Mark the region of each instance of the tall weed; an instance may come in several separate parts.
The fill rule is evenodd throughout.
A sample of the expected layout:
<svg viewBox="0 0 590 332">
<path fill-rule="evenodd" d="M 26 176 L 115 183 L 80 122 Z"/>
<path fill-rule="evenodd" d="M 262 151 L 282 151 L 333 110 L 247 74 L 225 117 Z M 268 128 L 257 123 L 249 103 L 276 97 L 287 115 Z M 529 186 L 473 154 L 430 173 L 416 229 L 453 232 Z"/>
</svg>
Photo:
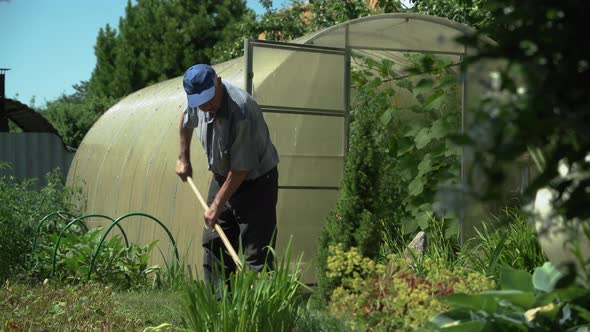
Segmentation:
<svg viewBox="0 0 590 332">
<path fill-rule="evenodd" d="M 229 287 L 224 287 L 218 292 L 201 280 L 194 281 L 186 290 L 181 306 L 185 325 L 192 331 L 206 331 L 215 332 L 232 331 L 239 332 L 262 331 L 293 331 L 297 325 L 302 297 L 300 290 L 301 285 L 299 278 L 301 273 L 300 266 L 300 258 L 294 265 L 294 270 L 291 269 L 290 249 L 277 265 L 275 271 L 270 271 L 265 268 L 262 272 L 246 271 L 239 272 L 230 276 Z"/>
<path fill-rule="evenodd" d="M 498 266 L 506 266 L 531 272 L 537 267 L 542 265 L 547 259 L 538 242 L 534 226 L 524 213 L 515 209 L 505 208 L 502 216 L 494 216 L 489 220 L 483 222 L 481 227 L 476 230 L 477 236 L 467 241 L 463 252 L 469 264 L 476 270 L 498 277 Z"/>
<path fill-rule="evenodd" d="M 427 246 L 425 256 L 426 256 L 432 259 L 444 262 L 449 267 L 457 264 L 460 257 L 461 246 L 460 245 L 460 235 L 457 220 L 443 217 L 438 219 L 433 213 L 427 213 L 428 219 L 428 226 L 425 230 L 427 238 Z"/>
<path fill-rule="evenodd" d="M 456 219 L 446 218 L 437 218 L 433 213 L 426 213 L 427 219 L 427 224 L 424 228 L 424 232 L 426 236 L 426 249 L 424 253 L 419 253 L 408 247 L 412 238 L 405 236 L 400 233 L 391 235 L 388 231 L 384 231 L 383 239 L 390 239 L 383 243 L 381 249 L 382 261 L 392 254 L 411 258 L 408 262 L 413 270 L 417 275 L 422 276 L 425 269 L 424 264 L 426 258 L 442 262 L 450 268 L 456 265 L 462 265 L 464 262 L 461 255 L 460 236 L 458 225 Z M 416 233 L 408 235 L 416 236 Z"/>
<path fill-rule="evenodd" d="M 196 272 L 188 262 L 188 256 L 191 249 L 191 244 L 189 244 L 182 256 L 179 260 L 176 260 L 174 256 L 172 259 L 167 259 L 163 252 L 158 248 L 164 263 L 161 271 L 157 273 L 154 285 L 160 288 L 174 290 L 180 290 L 186 288 L 191 282 L 195 280 Z M 173 255 L 170 251 L 168 257 L 172 257 Z"/>
</svg>

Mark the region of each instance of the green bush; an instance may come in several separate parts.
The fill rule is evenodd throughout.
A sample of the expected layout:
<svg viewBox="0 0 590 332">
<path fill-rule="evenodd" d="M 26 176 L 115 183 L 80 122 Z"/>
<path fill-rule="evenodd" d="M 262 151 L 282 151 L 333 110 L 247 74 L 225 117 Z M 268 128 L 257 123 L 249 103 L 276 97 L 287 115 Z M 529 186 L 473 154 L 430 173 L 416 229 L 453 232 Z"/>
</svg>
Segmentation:
<svg viewBox="0 0 590 332">
<path fill-rule="evenodd" d="M 471 271 L 461 267 L 449 268 L 444 259 L 433 259 L 425 256 L 421 264 L 421 276 L 413 269 L 411 261 L 392 253 L 385 264 L 378 264 L 367 258 L 363 258 L 356 249 L 352 248 L 347 252 L 343 252 L 341 247 L 336 246 L 331 248 L 329 277 L 339 279 L 341 285 L 334 290 L 330 297 L 329 311 L 335 316 L 348 321 L 350 325 L 365 330 L 410 331 L 427 326 L 426 317 L 431 317 L 446 307 L 440 300 L 441 296 L 458 292 L 474 293 L 494 287 L 494 282 L 483 274 Z"/>
<path fill-rule="evenodd" d="M 343 288 L 348 289 L 358 289 L 366 279 L 378 276 L 385 272 L 385 266 L 377 263 L 369 258 L 363 257 L 359 250 L 354 246 L 345 252 L 342 245 L 330 246 L 329 252 L 327 277 Z"/>
<path fill-rule="evenodd" d="M 68 96 L 64 95 L 54 101 L 48 102 L 46 108 L 41 112 L 56 129 L 62 138 L 65 145 L 74 148 L 78 148 L 86 134 L 101 115 L 117 102 L 115 98 L 88 96 L 85 90 L 86 88 L 84 84 L 82 87 L 75 86 L 79 91 L 72 95 Z"/>
<path fill-rule="evenodd" d="M 10 175 L 3 174 L 2 171 L 8 171 L 10 167 L 7 163 L 0 163 L 0 211 L 0 262 L 0 280 L 22 273 L 27 270 L 35 231 L 38 223 L 45 215 L 58 210 L 74 210 L 74 207 L 70 204 L 71 198 L 79 193 L 78 189 L 71 188 L 64 186 L 59 168 L 46 175 L 47 185 L 40 190 L 34 189 L 35 179 L 20 180 Z"/>
</svg>

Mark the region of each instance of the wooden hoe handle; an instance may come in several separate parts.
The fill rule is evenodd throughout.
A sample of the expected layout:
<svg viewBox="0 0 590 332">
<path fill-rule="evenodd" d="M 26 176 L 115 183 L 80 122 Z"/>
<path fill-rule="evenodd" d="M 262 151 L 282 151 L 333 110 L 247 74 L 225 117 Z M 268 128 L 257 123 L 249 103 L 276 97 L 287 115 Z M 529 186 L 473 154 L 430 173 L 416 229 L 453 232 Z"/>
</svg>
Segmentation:
<svg viewBox="0 0 590 332">
<path fill-rule="evenodd" d="M 242 264 L 236 252 L 227 237 L 222 228 L 217 224 L 215 224 L 215 230 L 219 235 L 226 249 L 229 253 L 237 267 L 240 272 L 242 269 Z M 187 177 L 188 182 L 198 199 L 203 209 L 207 210 L 208 206 L 200 193 L 196 187 L 191 177 Z"/>
</svg>

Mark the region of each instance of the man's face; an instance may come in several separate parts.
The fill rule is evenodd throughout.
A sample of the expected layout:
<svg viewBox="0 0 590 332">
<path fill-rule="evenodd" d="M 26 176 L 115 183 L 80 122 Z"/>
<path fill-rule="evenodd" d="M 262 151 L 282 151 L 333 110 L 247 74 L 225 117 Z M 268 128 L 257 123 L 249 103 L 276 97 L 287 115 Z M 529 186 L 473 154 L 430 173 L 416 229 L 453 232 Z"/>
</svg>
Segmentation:
<svg viewBox="0 0 590 332">
<path fill-rule="evenodd" d="M 220 77 L 217 77 L 215 84 L 215 93 L 213 97 L 207 102 L 203 104 L 198 106 L 199 109 L 204 112 L 209 113 L 214 113 L 218 111 L 221 105 L 222 96 L 221 79 Z"/>
</svg>

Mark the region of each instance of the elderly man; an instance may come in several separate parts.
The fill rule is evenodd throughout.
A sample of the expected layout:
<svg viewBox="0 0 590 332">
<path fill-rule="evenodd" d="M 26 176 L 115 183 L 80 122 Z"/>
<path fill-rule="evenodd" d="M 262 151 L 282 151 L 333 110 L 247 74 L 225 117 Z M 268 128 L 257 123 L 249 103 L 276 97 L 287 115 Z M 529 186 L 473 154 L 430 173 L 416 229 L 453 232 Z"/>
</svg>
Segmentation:
<svg viewBox="0 0 590 332">
<path fill-rule="evenodd" d="M 219 77 L 211 66 L 204 64 L 198 64 L 189 68 L 184 75 L 183 84 L 189 104 L 180 119 L 180 152 L 175 171 L 184 182 L 192 173 L 190 158 L 190 146 L 193 128 L 197 128 L 197 135 L 206 153 L 209 170 L 214 174 L 209 187 L 208 202 L 209 207 L 204 214 L 205 223 L 209 227 L 204 230 L 202 242 L 204 253 L 203 261 L 205 277 L 209 282 L 215 284 L 219 279 L 220 262 L 222 262 L 227 276 L 236 268 L 230 256 L 225 252 L 218 234 L 213 231 L 215 224 L 219 224 L 234 247 L 238 248 L 240 238 L 247 264 L 253 269 L 260 271 L 266 263 L 269 268 L 273 268 L 273 256 L 268 247 L 274 247 L 274 239 L 276 235 L 276 209 L 278 186 L 278 154 L 270 138 L 269 131 L 260 109 L 253 97 L 243 90 L 232 85 Z"/>
</svg>

